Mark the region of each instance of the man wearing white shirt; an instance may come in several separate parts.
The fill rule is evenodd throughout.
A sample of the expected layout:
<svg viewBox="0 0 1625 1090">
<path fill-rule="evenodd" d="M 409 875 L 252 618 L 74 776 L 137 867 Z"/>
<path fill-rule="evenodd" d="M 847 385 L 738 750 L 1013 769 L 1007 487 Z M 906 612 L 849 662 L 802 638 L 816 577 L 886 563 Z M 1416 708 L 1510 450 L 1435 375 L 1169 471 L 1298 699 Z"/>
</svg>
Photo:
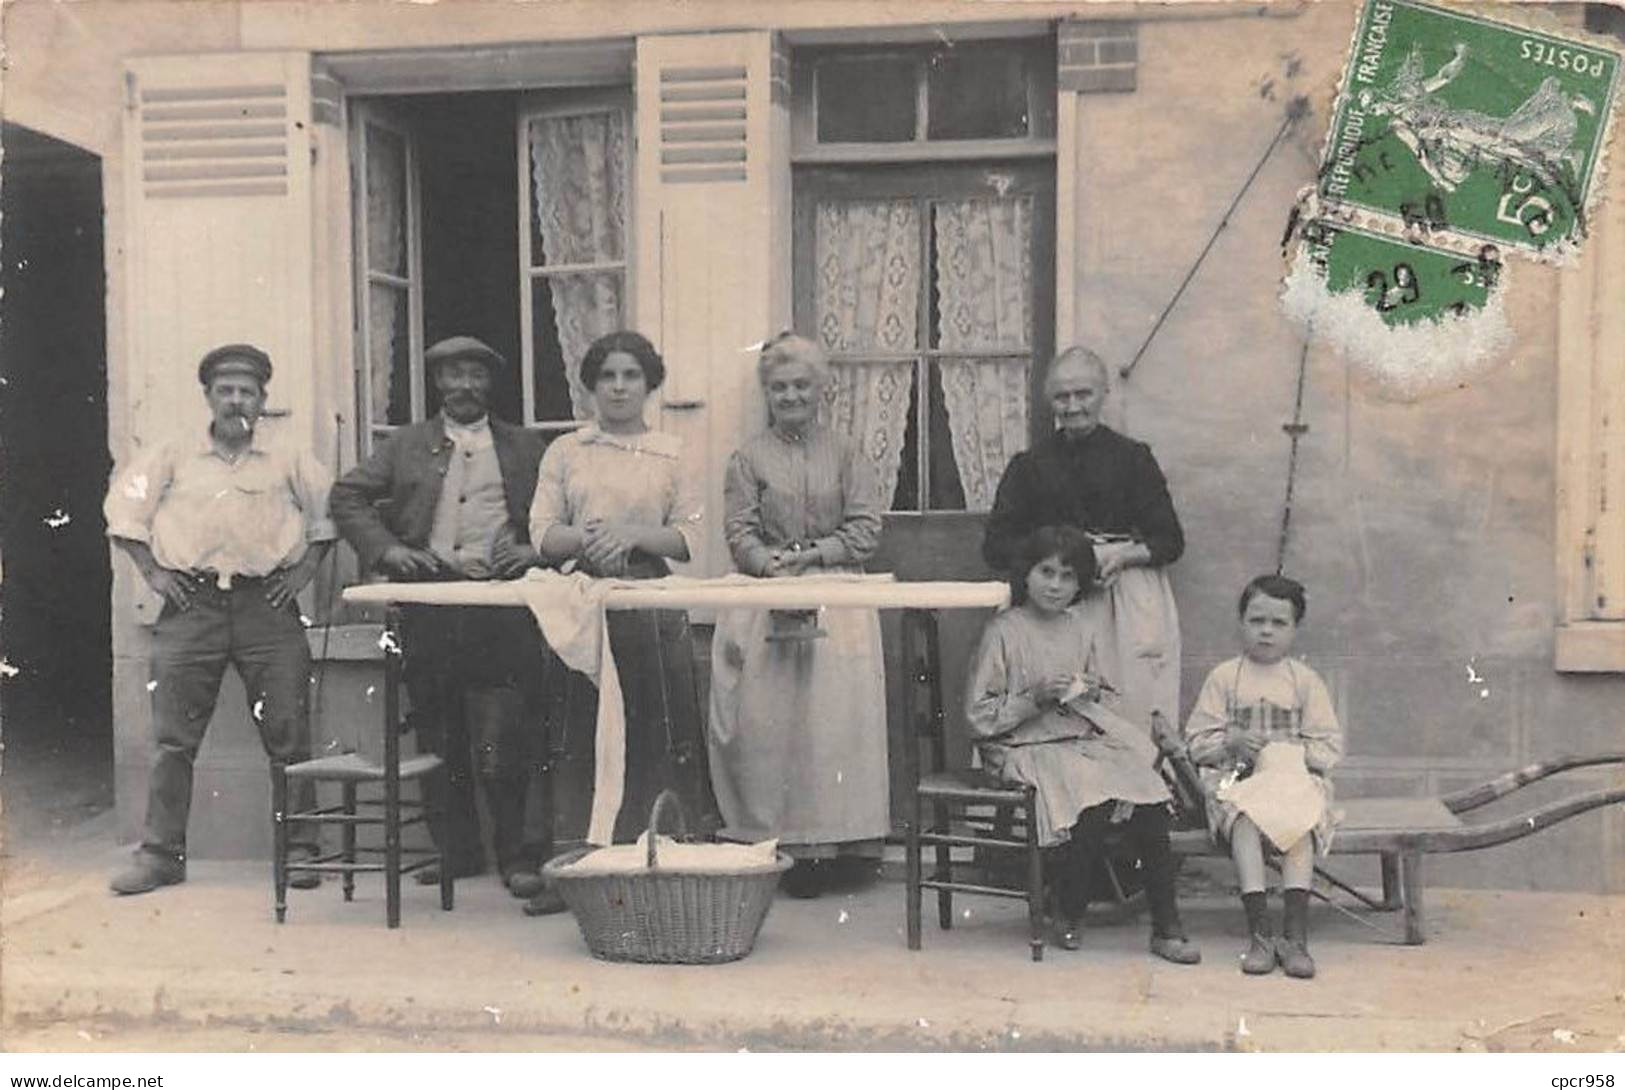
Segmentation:
<svg viewBox="0 0 1625 1090">
<path fill-rule="evenodd" d="M 207 432 L 149 446 L 122 465 L 105 503 L 109 537 L 127 554 L 164 605 L 152 635 L 151 690 L 156 747 L 143 840 L 132 866 L 111 880 L 115 893 L 137 894 L 186 880 L 186 838 L 195 760 L 213 713 L 227 663 L 236 666 L 267 753 L 275 764 L 294 763 L 309 757 L 308 681 L 311 657 L 294 596 L 310 581 L 336 534 L 327 512 L 331 474 L 306 450 L 265 443 L 258 428 L 273 367 L 267 354 L 252 345 L 232 344 L 205 354 L 197 369 L 212 418 Z M 295 809 L 310 809 L 310 784 L 306 781 L 294 798 Z M 316 874 L 302 874 L 289 883 L 301 889 L 319 884 Z"/>
</svg>

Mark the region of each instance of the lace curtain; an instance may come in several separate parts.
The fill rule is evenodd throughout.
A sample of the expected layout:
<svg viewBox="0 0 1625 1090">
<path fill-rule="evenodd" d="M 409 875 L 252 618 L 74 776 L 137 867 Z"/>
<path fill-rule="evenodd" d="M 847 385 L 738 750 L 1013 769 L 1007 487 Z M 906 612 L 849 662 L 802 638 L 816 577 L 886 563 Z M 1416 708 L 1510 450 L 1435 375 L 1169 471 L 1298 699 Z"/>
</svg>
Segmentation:
<svg viewBox="0 0 1625 1090">
<path fill-rule="evenodd" d="M 532 256 L 534 265 L 553 266 L 625 261 L 627 137 L 625 115 L 618 110 L 584 115 L 533 118 L 529 125 L 535 221 L 545 254 Z M 625 269 L 554 274 L 543 278 L 554 314 L 574 415 L 581 420 L 591 416 L 591 395 L 579 382 L 576 369 L 593 339 L 623 327 Z"/>
<path fill-rule="evenodd" d="M 408 277 L 406 215 L 406 146 L 396 133 L 370 124 L 366 130 L 366 170 L 367 270 L 403 278 Z M 404 424 L 411 420 L 407 289 L 390 284 L 368 281 L 368 380 L 371 397 L 371 424 Z"/>
<path fill-rule="evenodd" d="M 941 359 L 940 368 L 954 455 L 969 511 L 989 511 L 1000 475 L 1014 454 L 1027 447 L 1032 315 L 1031 253 L 1032 205 L 1031 197 L 936 202 L 934 206 L 940 347 L 944 350 L 983 353 L 982 359 Z"/>
<path fill-rule="evenodd" d="M 820 202 L 815 212 L 815 309 L 818 339 L 829 355 L 908 354 L 916 351 L 918 306 L 920 290 L 919 212 L 912 200 Z M 905 360 L 837 363 L 829 411 L 830 426 L 855 438 L 874 465 L 887 501 L 895 491 L 909 409 L 913 362 Z"/>
</svg>

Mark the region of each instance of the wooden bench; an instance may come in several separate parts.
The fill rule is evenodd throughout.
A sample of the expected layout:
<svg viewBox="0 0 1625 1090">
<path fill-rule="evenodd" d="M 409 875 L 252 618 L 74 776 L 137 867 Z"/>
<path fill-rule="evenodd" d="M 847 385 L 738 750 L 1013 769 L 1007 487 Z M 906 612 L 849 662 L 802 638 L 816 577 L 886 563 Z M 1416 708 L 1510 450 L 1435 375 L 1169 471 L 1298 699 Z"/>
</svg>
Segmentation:
<svg viewBox="0 0 1625 1090">
<path fill-rule="evenodd" d="M 1337 804 L 1343 815 L 1332 842 L 1331 855 L 1378 855 L 1381 864 L 1382 898 L 1373 898 L 1317 866 L 1317 875 L 1374 910 L 1403 910 L 1407 944 L 1424 943 L 1424 859 L 1427 854 L 1478 850 L 1524 838 L 1586 811 L 1625 801 L 1625 785 L 1584 791 L 1507 818 L 1474 823 L 1462 816 L 1534 782 L 1574 768 L 1625 764 L 1625 753 L 1586 756 L 1569 756 L 1530 765 L 1479 785 L 1440 797 L 1380 797 L 1343 800 Z M 1228 851 L 1212 843 L 1205 829 L 1185 829 L 1172 834 L 1174 851 L 1180 855 L 1227 857 Z"/>
</svg>

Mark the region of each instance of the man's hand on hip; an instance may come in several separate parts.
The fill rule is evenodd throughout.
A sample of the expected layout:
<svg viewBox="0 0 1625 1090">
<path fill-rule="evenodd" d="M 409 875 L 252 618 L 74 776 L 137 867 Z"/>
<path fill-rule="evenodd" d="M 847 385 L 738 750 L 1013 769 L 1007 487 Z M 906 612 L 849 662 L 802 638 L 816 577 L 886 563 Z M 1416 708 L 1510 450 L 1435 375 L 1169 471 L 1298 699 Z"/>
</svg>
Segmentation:
<svg viewBox="0 0 1625 1090">
<path fill-rule="evenodd" d="M 189 609 L 202 577 L 185 572 L 154 565 L 141 568 L 141 574 L 151 588 L 167 602 L 180 610 Z"/>
<path fill-rule="evenodd" d="M 314 576 L 321 557 L 312 551 L 293 565 L 275 570 L 265 580 L 265 598 L 272 607 L 280 609 L 295 598 Z"/>
</svg>

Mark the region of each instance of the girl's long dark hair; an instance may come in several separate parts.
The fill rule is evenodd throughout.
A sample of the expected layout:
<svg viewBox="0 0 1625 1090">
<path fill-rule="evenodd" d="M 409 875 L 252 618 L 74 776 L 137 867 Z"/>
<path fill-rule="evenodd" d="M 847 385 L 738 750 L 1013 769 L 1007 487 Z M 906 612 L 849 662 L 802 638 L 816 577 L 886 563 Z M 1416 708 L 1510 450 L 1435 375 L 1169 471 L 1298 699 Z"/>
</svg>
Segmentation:
<svg viewBox="0 0 1625 1090">
<path fill-rule="evenodd" d="M 1021 605 L 1027 600 L 1027 578 L 1033 567 L 1049 557 L 1058 556 L 1075 571 L 1079 582 L 1078 601 L 1095 581 L 1097 569 L 1092 543 L 1084 532 L 1072 526 L 1053 525 L 1041 527 L 1026 536 L 1018 543 L 1009 573 L 1012 605 Z"/>
</svg>

